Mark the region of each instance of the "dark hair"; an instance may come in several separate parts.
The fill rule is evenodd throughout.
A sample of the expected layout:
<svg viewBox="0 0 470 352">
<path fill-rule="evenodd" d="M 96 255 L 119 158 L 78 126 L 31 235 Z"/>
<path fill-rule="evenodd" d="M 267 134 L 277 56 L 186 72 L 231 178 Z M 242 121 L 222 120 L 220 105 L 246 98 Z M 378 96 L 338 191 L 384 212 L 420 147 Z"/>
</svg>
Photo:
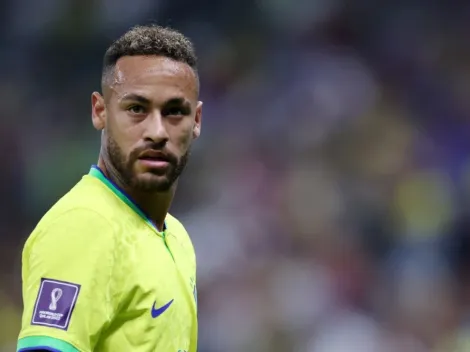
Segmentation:
<svg viewBox="0 0 470 352">
<path fill-rule="evenodd" d="M 119 58 L 126 56 L 162 56 L 188 64 L 197 74 L 197 59 L 193 44 L 186 36 L 176 30 L 155 25 L 148 25 L 144 26 L 136 26 L 132 28 L 111 44 L 104 56 L 103 62 L 102 81 L 104 82 L 106 75 L 113 70 Z"/>
</svg>

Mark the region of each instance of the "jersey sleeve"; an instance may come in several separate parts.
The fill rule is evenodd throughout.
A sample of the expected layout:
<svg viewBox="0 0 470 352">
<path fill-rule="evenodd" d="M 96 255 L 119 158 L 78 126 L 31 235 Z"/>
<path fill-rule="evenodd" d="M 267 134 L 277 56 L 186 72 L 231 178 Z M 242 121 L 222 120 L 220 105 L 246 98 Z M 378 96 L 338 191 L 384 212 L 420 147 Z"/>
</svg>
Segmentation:
<svg viewBox="0 0 470 352">
<path fill-rule="evenodd" d="M 75 209 L 64 214 L 43 228 L 35 231 L 25 245 L 23 252 L 22 265 L 23 287 L 22 286 L 24 308 L 22 320 L 22 326 L 18 342 L 18 351 L 37 349 L 49 351 L 74 352 L 92 352 L 100 334 L 110 322 L 117 308 L 120 294 L 117 283 L 117 269 L 116 238 L 111 222 L 92 210 L 82 209 Z"/>
</svg>

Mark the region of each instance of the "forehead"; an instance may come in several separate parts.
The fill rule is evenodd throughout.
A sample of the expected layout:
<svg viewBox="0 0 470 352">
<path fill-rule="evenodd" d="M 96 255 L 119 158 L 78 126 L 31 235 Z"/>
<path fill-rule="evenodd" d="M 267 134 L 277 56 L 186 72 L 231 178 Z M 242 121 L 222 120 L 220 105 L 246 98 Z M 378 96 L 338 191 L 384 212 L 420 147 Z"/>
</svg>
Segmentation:
<svg viewBox="0 0 470 352">
<path fill-rule="evenodd" d="M 135 93 L 146 96 L 150 99 L 155 98 L 168 99 L 175 95 L 187 97 L 189 99 L 197 99 L 198 90 L 196 74 L 189 65 L 165 57 L 151 56 L 126 56 L 119 59 L 116 64 L 110 85 L 111 90 L 119 97 L 131 93 Z"/>
</svg>

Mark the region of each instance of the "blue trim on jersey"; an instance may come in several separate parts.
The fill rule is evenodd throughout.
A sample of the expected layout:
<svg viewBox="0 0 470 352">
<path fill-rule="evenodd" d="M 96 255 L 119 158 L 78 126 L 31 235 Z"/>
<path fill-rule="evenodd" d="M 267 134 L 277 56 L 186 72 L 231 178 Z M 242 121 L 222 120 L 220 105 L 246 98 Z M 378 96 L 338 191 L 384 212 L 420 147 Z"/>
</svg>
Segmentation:
<svg viewBox="0 0 470 352">
<path fill-rule="evenodd" d="M 32 347 L 24 348 L 17 351 L 20 352 L 37 351 L 41 351 L 58 352 L 63 352 L 59 350 L 48 346 L 34 346 L 36 347 Z"/>
<path fill-rule="evenodd" d="M 90 170 L 89 175 L 97 178 L 110 188 L 114 193 L 132 209 L 160 234 L 163 234 L 158 229 L 154 223 L 147 215 L 119 186 L 106 176 L 102 170 L 96 165 L 92 165 Z M 163 232 L 167 230 L 166 222 L 164 222 L 163 227 Z"/>
</svg>

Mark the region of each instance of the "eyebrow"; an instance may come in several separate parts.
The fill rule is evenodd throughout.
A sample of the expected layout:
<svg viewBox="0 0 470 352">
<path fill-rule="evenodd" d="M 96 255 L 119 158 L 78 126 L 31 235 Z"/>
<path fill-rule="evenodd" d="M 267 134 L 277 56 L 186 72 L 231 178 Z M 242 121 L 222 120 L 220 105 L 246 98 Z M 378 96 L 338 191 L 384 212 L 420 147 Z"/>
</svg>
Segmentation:
<svg viewBox="0 0 470 352">
<path fill-rule="evenodd" d="M 135 101 L 144 104 L 151 104 L 151 101 L 147 98 L 143 96 L 133 93 L 129 93 L 131 94 L 126 94 L 119 99 L 122 101 Z M 164 106 L 171 105 L 190 105 L 190 103 L 186 98 L 182 97 L 176 97 L 172 98 L 168 99 L 170 100 L 165 101 Z"/>
<path fill-rule="evenodd" d="M 182 97 L 176 97 L 168 100 L 163 104 L 166 105 L 190 105 L 190 102 L 186 99 Z"/>
<path fill-rule="evenodd" d="M 123 101 L 136 101 L 143 104 L 150 104 L 150 100 L 143 96 L 136 94 L 132 93 L 130 94 L 126 94 L 123 96 L 122 96 L 120 100 Z"/>
</svg>

